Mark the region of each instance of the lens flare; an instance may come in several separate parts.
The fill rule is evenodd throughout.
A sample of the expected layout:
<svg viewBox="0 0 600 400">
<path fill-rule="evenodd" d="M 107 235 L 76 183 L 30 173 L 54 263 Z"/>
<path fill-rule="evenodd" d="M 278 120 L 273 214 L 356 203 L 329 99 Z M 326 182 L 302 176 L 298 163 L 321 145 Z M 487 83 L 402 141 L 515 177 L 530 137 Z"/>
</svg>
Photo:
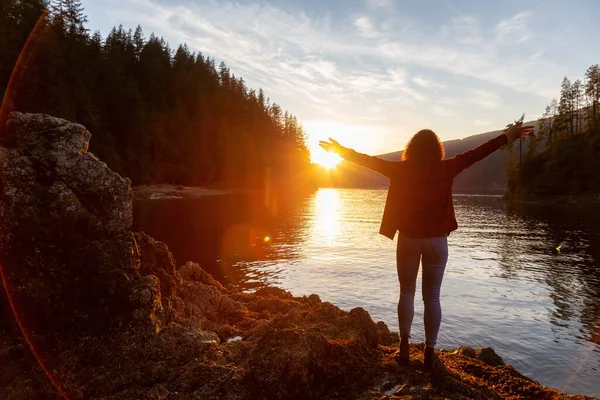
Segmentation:
<svg viewBox="0 0 600 400">
<path fill-rule="evenodd" d="M 594 346 L 596 346 L 600 340 L 600 328 L 594 338 L 593 336 L 591 343 L 592 342 L 593 344 L 589 350 L 581 361 L 579 365 L 574 372 L 570 375 L 565 384 L 560 391 L 565 392 L 573 380 L 577 375 L 587 360 L 589 356 L 594 350 Z M 599 313 L 596 314 L 600 314 L 600 311 Z"/>
<path fill-rule="evenodd" d="M 336 167 L 343 159 L 338 155 L 334 153 L 326 152 L 321 149 L 316 149 L 314 154 L 312 158 L 314 162 L 328 169 L 332 169 Z"/>
<path fill-rule="evenodd" d="M 24 46 L 14 67 L 2 100 L 0 107 L 0 132 L 3 125 L 7 111 L 12 104 L 12 97 L 16 91 L 16 85 L 23 78 L 27 70 L 25 67 L 29 62 L 34 52 L 34 37 L 39 34 L 48 14 L 48 9 L 46 9 L 39 18 L 29 36 Z M 7 280 L 2 266 L 0 263 L 0 277 L 4 291 L 12 313 L 19 329 L 31 351 L 40 366 L 53 385 L 64 399 L 68 399 L 67 395 L 58 384 L 50 372 L 45 366 L 36 350 L 19 317 L 13 300 L 11 296 Z"/>
</svg>

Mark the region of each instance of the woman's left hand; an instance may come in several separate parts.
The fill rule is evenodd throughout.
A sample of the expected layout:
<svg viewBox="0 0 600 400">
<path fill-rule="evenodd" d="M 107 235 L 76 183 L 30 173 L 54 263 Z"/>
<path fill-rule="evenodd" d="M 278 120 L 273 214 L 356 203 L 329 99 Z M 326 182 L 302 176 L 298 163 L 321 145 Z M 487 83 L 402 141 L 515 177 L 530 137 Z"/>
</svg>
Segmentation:
<svg viewBox="0 0 600 400">
<path fill-rule="evenodd" d="M 329 142 L 327 141 L 321 141 L 319 142 L 319 146 L 328 152 L 333 152 L 338 154 L 338 155 L 342 153 L 347 149 L 338 142 L 331 138 L 329 138 Z"/>
</svg>

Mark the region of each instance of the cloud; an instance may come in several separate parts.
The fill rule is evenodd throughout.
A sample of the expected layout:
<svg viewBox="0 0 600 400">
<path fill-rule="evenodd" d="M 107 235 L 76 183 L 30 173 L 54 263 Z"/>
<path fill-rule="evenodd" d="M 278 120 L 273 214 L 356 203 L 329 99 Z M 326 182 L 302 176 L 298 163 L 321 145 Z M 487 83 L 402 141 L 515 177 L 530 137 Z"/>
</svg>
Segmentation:
<svg viewBox="0 0 600 400">
<path fill-rule="evenodd" d="M 471 103 L 488 110 L 492 110 L 501 106 L 503 102 L 501 97 L 494 93 L 483 90 L 478 89 L 470 90 L 470 93 L 467 99 Z"/>
<path fill-rule="evenodd" d="M 482 90 L 476 89 L 471 91 L 467 99 L 468 101 L 485 109 L 491 110 L 497 108 L 501 106 L 503 102 L 502 98 L 494 93 Z"/>
<path fill-rule="evenodd" d="M 446 107 L 444 107 L 440 105 L 435 105 L 431 108 L 435 115 L 439 116 L 443 118 L 450 118 L 456 116 L 456 113 L 452 110 Z"/>
<path fill-rule="evenodd" d="M 442 89 L 447 87 L 447 85 L 446 84 L 429 79 L 423 77 L 419 75 L 412 77 L 412 81 L 418 85 L 425 88 L 437 88 Z"/>
<path fill-rule="evenodd" d="M 462 15 L 457 17 L 451 18 L 450 24 L 442 26 L 442 34 L 461 44 L 469 45 L 482 43 L 484 40 L 483 33 L 479 22 L 474 16 Z"/>
<path fill-rule="evenodd" d="M 135 0 L 125 3 L 114 0 L 107 0 L 105 11 L 115 21 L 131 26 L 141 23 L 147 33 L 154 31 L 164 36 L 174 45 L 185 41 L 190 48 L 224 61 L 236 76 L 242 75 L 251 88 L 263 87 L 267 95 L 303 119 L 322 120 L 329 118 L 343 124 L 377 124 L 380 128 L 388 126 L 398 140 L 403 141 L 402 134 L 418 130 L 420 124 L 430 126 L 437 116 L 447 119 L 469 111 L 472 103 L 485 110 L 496 110 L 504 105 L 502 97 L 490 91 L 496 88 L 552 98 L 565 71 L 547 59 L 543 54 L 525 58 L 502 44 L 525 32 L 523 25 L 532 15 L 521 13 L 495 24 L 485 25 L 471 15 L 450 18 L 441 33 L 424 31 L 418 20 L 386 10 L 383 17 L 375 10 L 368 14 L 370 8 L 348 15 L 335 15 L 328 13 L 310 14 L 299 8 L 286 8 L 265 2 L 242 2 L 207 0 L 199 2 L 180 2 L 176 5 L 162 0 Z M 450 99 L 436 99 L 432 107 L 423 107 L 432 89 L 444 89 L 444 95 L 460 98 L 464 92 L 469 94 L 468 99 L 453 103 Z M 395 2 L 387 0 L 367 0 L 366 5 L 371 8 L 392 7 Z"/>
<path fill-rule="evenodd" d="M 395 0 L 365 0 L 365 2 L 368 7 L 375 8 L 389 8 L 393 6 L 395 2 Z"/>
<path fill-rule="evenodd" d="M 173 6 L 158 4 L 150 0 L 134 0 L 134 4 L 152 10 L 153 16 L 143 23 L 151 29 L 169 33 L 170 40 L 186 41 L 190 46 L 225 60 L 236 69 L 266 78 L 278 72 L 280 64 L 306 65 L 294 70 L 298 78 L 309 79 L 319 72 L 321 77 L 332 76 L 333 72 L 341 74 L 353 69 L 380 70 L 391 64 L 424 67 L 454 75 L 470 77 L 522 92 L 531 92 L 547 97 L 551 97 L 556 89 L 556 78 L 564 74 L 563 70 L 544 59 L 541 55 L 524 60 L 517 55 L 502 52 L 489 44 L 476 41 L 481 27 L 474 17 L 462 16 L 451 19 L 455 30 L 448 31 L 446 35 L 454 35 L 452 40 L 471 44 L 467 48 L 453 47 L 431 35 L 420 38 L 407 37 L 403 29 L 407 23 L 389 24 L 397 30 L 383 35 L 375 29 L 373 19 L 365 15 L 356 16 L 351 20 L 355 31 L 350 30 L 338 21 L 332 21 L 327 12 L 315 18 L 297 10 L 289 11 L 264 3 L 218 2 L 191 3 L 187 5 Z M 531 14 L 526 12 L 499 22 L 492 31 L 504 41 L 515 32 L 523 34 L 523 26 Z M 441 87 L 432 80 L 418 77 L 412 81 L 422 87 Z M 371 0 L 379 5 L 389 2 Z M 457 28 L 462 22 L 469 28 Z"/>
<path fill-rule="evenodd" d="M 533 14 L 530 12 L 520 12 L 509 19 L 503 20 L 498 23 L 495 28 L 496 38 L 497 41 L 502 44 L 511 44 L 515 42 L 524 42 L 532 37 L 532 33 L 529 27 L 531 23 L 530 19 Z"/>
<path fill-rule="evenodd" d="M 374 38 L 380 36 L 380 33 L 375 30 L 371 21 L 369 17 L 363 15 L 357 16 L 354 20 L 354 24 L 358 31 L 360 35 L 366 37 L 370 38 Z"/>
<path fill-rule="evenodd" d="M 388 41 L 379 43 L 380 54 L 388 62 L 414 65 L 444 72 L 454 75 L 473 78 L 517 91 L 521 93 L 531 93 L 548 98 L 552 97 L 556 90 L 556 83 L 565 70 L 542 58 L 530 59 L 523 59 L 514 49 L 512 54 L 508 52 L 500 52 L 497 48 L 486 45 L 468 49 L 456 48 L 431 42 L 427 45 L 396 41 Z"/>
<path fill-rule="evenodd" d="M 391 80 L 395 83 L 403 85 L 407 82 L 406 81 L 407 74 L 405 70 L 401 68 L 390 68 L 386 71 L 389 73 Z"/>
</svg>

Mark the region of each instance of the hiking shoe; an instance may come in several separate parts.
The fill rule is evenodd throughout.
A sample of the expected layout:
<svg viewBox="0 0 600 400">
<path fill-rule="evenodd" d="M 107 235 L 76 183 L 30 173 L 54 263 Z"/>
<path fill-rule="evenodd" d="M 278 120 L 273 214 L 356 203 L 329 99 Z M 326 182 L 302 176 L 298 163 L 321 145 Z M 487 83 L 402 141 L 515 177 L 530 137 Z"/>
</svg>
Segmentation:
<svg viewBox="0 0 600 400">
<path fill-rule="evenodd" d="M 409 344 L 408 337 L 402 337 L 400 344 L 399 351 L 396 352 L 395 357 L 396 362 L 400 365 L 408 365 L 409 361 Z"/>
<path fill-rule="evenodd" d="M 425 372 L 430 372 L 433 370 L 435 363 L 435 359 L 436 357 L 434 348 L 430 347 L 425 347 L 424 354 L 424 364 L 423 362 Z"/>
</svg>

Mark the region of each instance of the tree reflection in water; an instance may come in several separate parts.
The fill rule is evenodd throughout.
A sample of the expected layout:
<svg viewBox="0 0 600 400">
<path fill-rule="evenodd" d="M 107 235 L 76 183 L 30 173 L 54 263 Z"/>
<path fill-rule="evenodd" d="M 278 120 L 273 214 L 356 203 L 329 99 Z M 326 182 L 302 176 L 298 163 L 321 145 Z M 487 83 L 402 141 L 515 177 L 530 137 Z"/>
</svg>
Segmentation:
<svg viewBox="0 0 600 400">
<path fill-rule="evenodd" d="M 197 262 L 223 284 L 234 284 L 244 290 L 254 289 L 277 281 L 277 271 L 262 267 L 274 260 L 292 259 L 298 255 L 303 242 L 302 233 L 307 222 L 304 213 L 308 199 L 306 197 L 283 193 L 261 193 L 250 193 L 209 196 L 193 199 L 144 200 L 134 202 L 134 230 L 145 232 L 168 245 L 176 260 L 178 267 L 187 261 Z"/>
<path fill-rule="evenodd" d="M 551 311 L 551 322 L 557 326 L 568 326 L 573 320 L 581 323 L 580 331 L 585 340 L 597 342 L 600 331 L 600 214 L 596 208 L 579 206 L 554 206 L 534 204 L 507 204 L 507 226 L 514 227 L 515 235 L 506 235 L 506 237 L 517 236 L 516 240 L 512 240 L 503 247 L 501 267 L 507 271 L 518 269 L 532 272 L 535 278 L 552 288 L 550 295 L 556 308 Z M 557 251 L 556 246 L 563 242 L 566 246 L 562 251 Z M 524 236 L 524 240 L 518 240 L 519 232 Z"/>
</svg>

